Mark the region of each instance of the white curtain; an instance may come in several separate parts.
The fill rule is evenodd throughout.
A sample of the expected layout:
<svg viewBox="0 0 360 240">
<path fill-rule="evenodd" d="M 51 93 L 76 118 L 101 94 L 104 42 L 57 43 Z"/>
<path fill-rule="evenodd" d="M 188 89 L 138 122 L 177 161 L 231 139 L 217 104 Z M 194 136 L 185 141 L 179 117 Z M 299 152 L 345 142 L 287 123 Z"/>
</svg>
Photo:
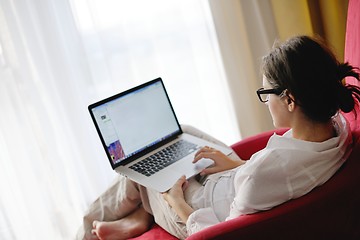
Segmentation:
<svg viewBox="0 0 360 240">
<path fill-rule="evenodd" d="M 270 114 L 266 105 L 259 102 L 255 91 L 262 86 L 262 76 L 260 67 L 262 56 L 266 55 L 271 48 L 274 42 L 279 37 L 272 10 L 272 0 L 229 0 L 223 1 L 213 0 L 209 0 L 209 3 L 213 17 L 224 67 L 234 106 L 234 112 L 236 116 L 242 137 L 247 137 L 274 128 Z"/>
<path fill-rule="evenodd" d="M 0 192 L 0 239 L 72 239 L 81 222 L 84 210 L 108 185 L 115 176 L 107 160 L 87 111 L 87 106 L 93 102 L 154 78 L 162 77 L 181 123 L 187 123 L 199 128 L 230 144 L 237 141 L 240 137 L 222 66 L 209 7 L 206 1 L 178 0 L 33 0 L 0 0 L 0 104 L 1 108 L 0 129 Z"/>
</svg>

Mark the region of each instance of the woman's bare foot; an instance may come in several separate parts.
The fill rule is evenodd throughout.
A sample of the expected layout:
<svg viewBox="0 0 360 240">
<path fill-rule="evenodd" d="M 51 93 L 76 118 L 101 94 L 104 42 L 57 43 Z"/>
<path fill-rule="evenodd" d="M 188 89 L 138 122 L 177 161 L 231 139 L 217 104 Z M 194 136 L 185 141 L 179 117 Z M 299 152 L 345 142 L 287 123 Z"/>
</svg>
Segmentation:
<svg viewBox="0 0 360 240">
<path fill-rule="evenodd" d="M 111 222 L 107 222 L 93 221 L 93 228 L 92 233 L 97 236 L 101 240 L 113 240 L 126 239 L 138 236 L 147 231 L 153 222 L 153 217 L 142 208 L 144 207 L 140 207 L 132 213 L 124 218 Z"/>
</svg>

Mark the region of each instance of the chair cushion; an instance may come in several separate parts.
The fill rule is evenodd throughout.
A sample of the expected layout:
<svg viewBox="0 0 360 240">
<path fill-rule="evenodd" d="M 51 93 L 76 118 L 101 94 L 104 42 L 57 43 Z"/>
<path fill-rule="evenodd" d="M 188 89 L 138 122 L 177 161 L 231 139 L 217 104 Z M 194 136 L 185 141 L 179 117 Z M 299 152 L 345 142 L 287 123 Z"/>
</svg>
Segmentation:
<svg viewBox="0 0 360 240">
<path fill-rule="evenodd" d="M 154 224 L 148 231 L 141 235 L 135 238 L 130 238 L 133 240 L 152 240 L 156 239 L 167 240 L 174 240 L 178 239 L 167 232 L 157 224 Z"/>
</svg>

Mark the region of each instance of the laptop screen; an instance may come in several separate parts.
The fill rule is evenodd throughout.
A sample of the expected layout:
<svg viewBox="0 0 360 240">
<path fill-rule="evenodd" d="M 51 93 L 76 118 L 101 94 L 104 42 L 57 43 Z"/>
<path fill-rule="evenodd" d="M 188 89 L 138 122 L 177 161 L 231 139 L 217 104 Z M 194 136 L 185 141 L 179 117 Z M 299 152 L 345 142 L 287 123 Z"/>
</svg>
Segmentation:
<svg viewBox="0 0 360 240">
<path fill-rule="evenodd" d="M 130 160 L 138 157 L 154 149 L 164 141 L 170 139 L 182 132 L 181 130 L 161 79 L 159 78 L 154 80 L 89 106 L 89 110 L 113 168 L 119 165 L 127 163 Z"/>
</svg>

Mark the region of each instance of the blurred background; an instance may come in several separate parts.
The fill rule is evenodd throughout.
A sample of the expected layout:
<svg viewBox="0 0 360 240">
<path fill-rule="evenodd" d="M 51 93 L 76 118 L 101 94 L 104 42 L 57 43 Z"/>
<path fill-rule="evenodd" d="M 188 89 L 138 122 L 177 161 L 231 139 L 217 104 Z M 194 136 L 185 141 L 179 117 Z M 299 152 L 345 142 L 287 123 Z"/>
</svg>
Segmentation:
<svg viewBox="0 0 360 240">
<path fill-rule="evenodd" d="M 73 239 L 88 205 L 110 184 L 115 175 L 107 160 L 87 110 L 89 104 L 155 78 L 162 77 L 180 122 L 192 125 L 208 133 L 230 145 L 241 139 L 273 128 L 272 121 L 266 106 L 258 101 L 255 91 L 262 86 L 261 59 L 271 48 L 276 41 L 282 41 L 294 35 L 303 34 L 323 37 L 337 54 L 340 61 L 343 57 L 348 0 L 154 0 L 150 1 L 144 0 L 0 0 L 0 104 L 2 112 L 0 120 L 0 192 L 0 239 Z"/>
</svg>

